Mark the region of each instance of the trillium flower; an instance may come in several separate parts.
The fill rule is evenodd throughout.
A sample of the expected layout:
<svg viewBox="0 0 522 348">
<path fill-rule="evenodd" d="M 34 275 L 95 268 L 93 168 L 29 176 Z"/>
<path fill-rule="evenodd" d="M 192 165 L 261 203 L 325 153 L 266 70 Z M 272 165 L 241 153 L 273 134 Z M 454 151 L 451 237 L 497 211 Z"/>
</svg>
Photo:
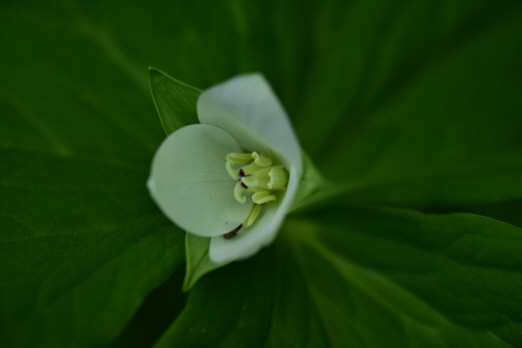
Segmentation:
<svg viewBox="0 0 522 348">
<path fill-rule="evenodd" d="M 303 170 L 302 156 L 299 144 L 285 112 L 271 88 L 261 74 L 247 74 L 233 78 L 202 93 L 197 101 L 197 111 L 200 124 L 191 125 L 181 128 L 169 135 L 161 145 L 154 157 L 148 185 L 151 195 L 165 215 L 181 228 L 195 235 L 210 238 L 209 257 L 216 265 L 249 257 L 273 241 L 296 195 Z"/>
</svg>

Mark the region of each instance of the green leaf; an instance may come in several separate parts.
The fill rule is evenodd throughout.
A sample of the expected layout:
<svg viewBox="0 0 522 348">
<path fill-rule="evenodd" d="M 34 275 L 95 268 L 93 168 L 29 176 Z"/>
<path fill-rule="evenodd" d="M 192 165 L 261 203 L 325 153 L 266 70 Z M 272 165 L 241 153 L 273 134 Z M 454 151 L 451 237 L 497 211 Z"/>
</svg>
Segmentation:
<svg viewBox="0 0 522 348">
<path fill-rule="evenodd" d="M 178 320 L 156 346 L 160 348 L 174 345 L 189 346 L 280 347 L 285 346 L 376 347 L 500 347 L 519 346 L 522 342 L 521 328 L 522 296 L 519 290 L 522 285 L 522 257 L 519 251 L 522 240 L 522 229 L 487 218 L 466 214 L 428 215 L 406 210 L 337 206 L 308 216 L 306 220 L 289 220 L 275 245 L 251 260 L 232 264 L 201 279 L 190 294 L 188 305 Z"/>
<path fill-rule="evenodd" d="M 165 282 L 149 293 L 132 319 L 118 338 L 109 344 L 106 348 L 151 347 L 182 311 L 185 305 L 188 294 L 183 292 L 180 285 L 183 281 L 185 271 L 184 267 L 179 267 Z"/>
<path fill-rule="evenodd" d="M 224 264 L 218 265 L 211 261 L 208 252 L 211 238 L 202 237 L 187 233 L 185 239 L 186 261 L 186 271 L 183 286 L 183 291 L 189 291 L 201 277 L 213 270 L 225 266 Z"/>
<path fill-rule="evenodd" d="M 198 97 L 201 91 L 193 87 L 187 85 L 181 82 L 154 68 L 149 68 L 149 77 L 152 94 L 156 108 L 160 117 L 161 123 L 167 135 L 186 125 L 199 123 L 196 106 Z"/>
<path fill-rule="evenodd" d="M 303 146 L 327 177 L 351 194 L 346 198 L 354 204 L 378 202 L 444 212 L 466 209 L 520 224 L 520 139 L 521 83 L 520 57 L 521 5 L 512 1 L 395 2 L 390 0 L 344 1 L 190 2 L 88 1 L 46 1 L 2 2 L 0 11 L 0 224 L 4 243 L 0 243 L 0 342 L 7 346 L 102 346 L 117 334 L 148 291 L 161 282 L 182 261 L 182 233 L 159 214 L 144 187 L 150 159 L 164 136 L 150 97 L 146 68 L 152 64 L 195 86 L 205 88 L 242 72 L 259 71 L 265 74 L 288 111 Z M 497 346 L 498 338 L 520 347 L 520 303 L 517 259 L 512 249 L 520 244 L 519 231 L 484 218 L 464 225 L 460 215 L 436 216 L 342 207 L 288 223 L 276 245 L 250 260 L 230 265 L 204 277 L 193 290 L 189 307 L 162 343 L 198 343 L 288 346 L 358 345 L 439 346 Z M 456 244 L 440 250 L 428 247 L 457 229 L 468 231 Z M 419 326 L 412 318 L 424 320 L 434 326 Z M 500 246 L 497 234 L 511 241 Z M 478 238 L 493 230 L 492 238 Z"/>
<path fill-rule="evenodd" d="M 144 186 L 145 177 L 142 170 L 106 161 L 71 156 L 66 158 L 54 155 L 4 148 L 0 152 L 2 166 L 0 196 L 2 234 L 0 238 L 0 327 L 0 343 L 10 347 L 25 347 L 90 346 L 110 342 L 131 317 L 145 295 L 161 283 L 184 259 L 182 233 L 157 212 L 148 198 Z"/>
<path fill-rule="evenodd" d="M 520 136 L 522 103 L 522 70 L 514 68 L 522 58 L 519 34 L 522 30 L 522 5 L 518 2 L 458 1 L 447 6 L 426 1 L 397 4 L 393 1 L 367 1 L 331 3 L 317 22 L 318 45 L 301 111 L 301 122 L 296 123 L 304 146 L 326 176 L 339 185 L 346 185 L 353 203 L 379 203 L 431 209 L 440 207 L 455 208 L 492 204 L 522 197 L 522 140 Z M 329 117 L 323 117 L 326 105 Z"/>
<path fill-rule="evenodd" d="M 2 3 L 0 13 L 0 41 L 5 52 L 0 59 L 0 272 L 0 345 L 7 347 L 81 347 L 104 346 L 118 335 L 148 293 L 164 281 L 184 260 L 183 233 L 164 218 L 150 198 L 145 185 L 153 152 L 164 137 L 147 86 L 147 68 L 131 61 L 95 22 L 87 9 L 59 4 L 38 5 L 35 1 L 34 8 L 22 4 Z"/>
</svg>

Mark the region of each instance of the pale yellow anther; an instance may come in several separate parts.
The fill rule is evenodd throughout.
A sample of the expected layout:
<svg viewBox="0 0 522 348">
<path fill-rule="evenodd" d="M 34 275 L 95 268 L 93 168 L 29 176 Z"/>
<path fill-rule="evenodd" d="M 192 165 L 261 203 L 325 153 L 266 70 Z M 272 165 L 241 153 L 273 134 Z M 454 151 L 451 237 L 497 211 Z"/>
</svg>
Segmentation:
<svg viewBox="0 0 522 348">
<path fill-rule="evenodd" d="M 269 174 L 269 173 L 273 167 L 267 167 L 269 168 L 264 168 L 260 169 L 246 177 L 244 178 L 247 180 L 252 183 L 249 185 L 245 180 L 245 184 L 249 187 L 259 187 L 264 189 L 268 189 L 267 185 L 270 179 Z"/>
<path fill-rule="evenodd" d="M 267 191 L 261 191 L 254 193 L 252 196 L 252 201 L 257 204 L 262 204 L 267 203 L 267 202 L 276 200 L 276 197 L 273 195 L 269 195 L 271 194 Z"/>
<path fill-rule="evenodd" d="M 269 189 L 276 190 L 281 190 L 286 188 L 288 178 L 286 173 L 283 169 L 279 168 L 272 168 L 268 174 L 270 178 L 269 183 L 268 181 L 267 186 Z"/>
<path fill-rule="evenodd" d="M 259 166 L 262 167 L 267 167 L 272 165 L 272 161 L 270 158 L 260 155 L 256 152 L 255 151 L 251 154 L 251 158 L 253 158 L 255 163 Z"/>
<path fill-rule="evenodd" d="M 239 203 L 244 204 L 246 201 L 246 196 L 245 198 L 242 194 L 245 190 L 242 186 L 240 182 L 237 182 L 234 189 L 234 197 Z"/>
<path fill-rule="evenodd" d="M 252 209 L 249 215 L 245 221 L 243 222 L 243 226 L 246 227 L 248 227 L 252 225 L 257 218 L 261 210 L 261 206 L 257 204 L 255 204 Z"/>
<path fill-rule="evenodd" d="M 226 155 L 226 159 L 229 161 L 231 161 L 238 164 L 248 163 L 252 161 L 252 155 L 250 154 L 243 154 L 235 153 L 231 153 Z"/>
<path fill-rule="evenodd" d="M 230 161 L 227 161 L 226 164 L 226 169 L 228 173 L 232 179 L 237 180 L 238 174 L 239 176 L 239 171 L 235 169 L 234 168 L 234 162 Z"/>
<path fill-rule="evenodd" d="M 261 205 L 277 199 L 271 190 L 282 190 L 286 189 L 289 176 L 282 165 L 274 165 L 271 159 L 255 152 L 250 153 L 252 154 L 230 153 L 226 155 L 226 169 L 231 178 L 236 182 L 233 195 L 236 201 L 242 204 L 244 204 L 249 196 L 254 204 L 250 213 L 243 223 L 243 227 L 249 227 L 255 222 L 261 211 Z M 249 193 L 244 196 L 244 192 Z"/>
<path fill-rule="evenodd" d="M 250 188 L 251 187 L 257 187 L 259 184 L 258 180 L 254 177 L 253 176 L 249 177 L 243 177 L 241 178 L 241 182 L 245 184 L 246 186 Z"/>
<path fill-rule="evenodd" d="M 241 168 L 243 171 L 245 175 L 250 175 L 254 174 L 260 170 L 264 169 L 265 168 L 258 166 L 253 160 L 252 163 L 249 164 Z"/>
</svg>

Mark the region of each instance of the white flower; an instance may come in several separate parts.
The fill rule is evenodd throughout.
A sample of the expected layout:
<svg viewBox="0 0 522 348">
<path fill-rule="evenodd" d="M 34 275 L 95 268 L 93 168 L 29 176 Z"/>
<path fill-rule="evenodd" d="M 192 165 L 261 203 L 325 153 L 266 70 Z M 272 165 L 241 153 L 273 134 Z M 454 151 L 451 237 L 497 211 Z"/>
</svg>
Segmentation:
<svg viewBox="0 0 522 348">
<path fill-rule="evenodd" d="M 155 155 L 148 184 L 151 195 L 165 215 L 181 228 L 195 235 L 211 238 L 209 256 L 213 262 L 220 264 L 249 257 L 273 241 L 295 197 L 303 171 L 302 156 L 299 144 L 283 108 L 263 76 L 259 74 L 239 75 L 200 94 L 197 105 L 198 118 L 201 123 L 184 127 L 171 134 L 162 144 Z"/>
</svg>

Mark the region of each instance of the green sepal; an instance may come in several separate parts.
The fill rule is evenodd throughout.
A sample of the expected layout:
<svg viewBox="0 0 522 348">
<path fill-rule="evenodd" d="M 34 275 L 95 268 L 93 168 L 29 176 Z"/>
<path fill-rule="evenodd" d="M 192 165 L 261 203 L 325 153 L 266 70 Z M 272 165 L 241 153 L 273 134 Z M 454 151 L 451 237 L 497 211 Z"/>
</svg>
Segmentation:
<svg viewBox="0 0 522 348">
<path fill-rule="evenodd" d="M 161 71 L 151 67 L 149 70 L 149 77 L 150 87 L 154 103 L 160 118 L 161 123 L 167 135 L 171 134 L 178 129 L 187 125 L 200 123 L 197 116 L 197 100 L 201 92 L 201 90 L 188 85 L 173 78 Z"/>
<path fill-rule="evenodd" d="M 227 264 L 217 264 L 211 261 L 209 255 L 210 238 L 198 236 L 190 233 L 186 233 L 185 243 L 186 253 L 186 272 L 183 287 L 183 291 L 189 291 L 202 276 L 211 271 Z"/>
<path fill-rule="evenodd" d="M 330 196 L 333 187 L 331 183 L 329 183 L 319 171 L 309 156 L 302 150 L 303 162 L 303 174 L 300 181 L 298 190 L 290 211 L 301 209 L 307 206 L 314 204 L 326 197 Z"/>
</svg>

